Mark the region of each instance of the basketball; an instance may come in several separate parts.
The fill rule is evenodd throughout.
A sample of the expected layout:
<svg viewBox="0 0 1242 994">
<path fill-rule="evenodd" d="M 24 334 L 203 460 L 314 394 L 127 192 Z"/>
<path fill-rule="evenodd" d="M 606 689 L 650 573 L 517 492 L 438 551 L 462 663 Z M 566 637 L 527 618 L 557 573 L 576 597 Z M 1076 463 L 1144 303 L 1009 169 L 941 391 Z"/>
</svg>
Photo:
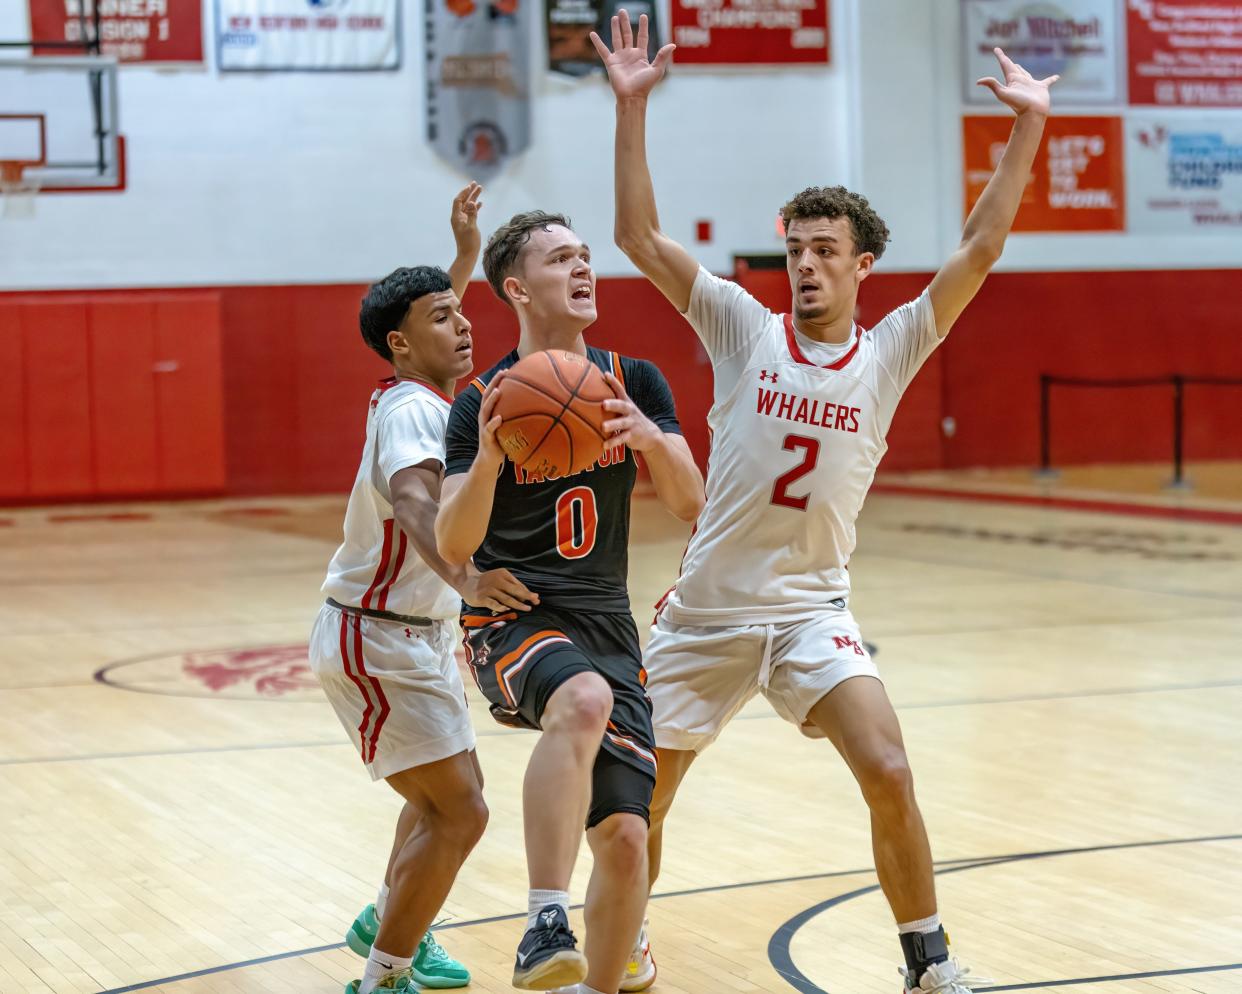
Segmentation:
<svg viewBox="0 0 1242 994">
<path fill-rule="evenodd" d="M 507 456 L 529 473 L 549 478 L 567 476 L 587 469 L 598 461 L 606 448 L 606 434 L 601 426 L 610 417 L 602 402 L 616 397 L 597 366 L 583 355 L 551 349 L 527 356 L 510 368 L 499 390 L 495 413 L 503 419 L 496 436 Z"/>
</svg>

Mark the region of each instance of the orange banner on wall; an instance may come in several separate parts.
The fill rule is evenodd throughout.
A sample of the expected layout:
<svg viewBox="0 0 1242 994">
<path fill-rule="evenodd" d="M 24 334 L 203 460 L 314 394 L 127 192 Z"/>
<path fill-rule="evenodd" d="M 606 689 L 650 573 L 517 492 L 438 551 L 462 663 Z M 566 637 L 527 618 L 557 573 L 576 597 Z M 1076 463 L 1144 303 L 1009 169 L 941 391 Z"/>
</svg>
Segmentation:
<svg viewBox="0 0 1242 994">
<path fill-rule="evenodd" d="M 1050 117 L 1012 230 L 1031 232 L 1074 231 L 1122 231 L 1125 227 L 1124 144 L 1122 122 L 1119 117 Z M 963 119 L 965 210 L 967 215 L 979 199 L 1005 148 L 1015 119 L 1008 116 L 968 116 Z"/>
</svg>

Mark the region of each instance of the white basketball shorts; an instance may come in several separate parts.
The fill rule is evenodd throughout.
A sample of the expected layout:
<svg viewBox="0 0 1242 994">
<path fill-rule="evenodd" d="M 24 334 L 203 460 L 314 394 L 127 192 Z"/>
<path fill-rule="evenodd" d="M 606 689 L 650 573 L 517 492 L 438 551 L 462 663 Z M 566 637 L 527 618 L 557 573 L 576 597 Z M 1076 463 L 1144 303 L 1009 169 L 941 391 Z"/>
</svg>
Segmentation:
<svg viewBox="0 0 1242 994">
<path fill-rule="evenodd" d="M 643 658 L 648 677 L 646 688 L 654 709 L 653 720 L 657 747 L 700 752 L 710 745 L 734 716 L 757 693 L 763 693 L 778 714 L 814 738 L 820 735 L 802 728 L 812 707 L 840 683 L 855 676 L 880 677 L 877 669 L 865 647 L 857 624 L 848 609 L 830 610 L 812 619 L 778 624 L 721 627 L 679 626 L 658 616 Z"/>
<path fill-rule="evenodd" d="M 473 749 L 476 741 L 466 704 L 465 692 L 455 659 L 455 628 L 451 621 L 436 621 L 424 627 L 412 627 L 399 621 L 360 616 L 325 603 L 314 624 L 309 647 L 309 662 L 342 724 L 351 737 L 373 781 Z"/>
</svg>

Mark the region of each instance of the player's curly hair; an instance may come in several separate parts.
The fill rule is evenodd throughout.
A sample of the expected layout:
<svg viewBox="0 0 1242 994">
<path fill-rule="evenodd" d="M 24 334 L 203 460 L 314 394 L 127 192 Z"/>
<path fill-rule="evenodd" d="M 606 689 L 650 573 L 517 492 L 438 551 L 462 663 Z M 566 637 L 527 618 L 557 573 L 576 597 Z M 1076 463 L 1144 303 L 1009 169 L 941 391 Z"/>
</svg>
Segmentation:
<svg viewBox="0 0 1242 994">
<path fill-rule="evenodd" d="M 490 236 L 483 253 L 483 266 L 486 277 L 495 294 L 508 305 L 512 306 L 503 289 L 503 283 L 513 272 L 523 247 L 529 242 L 532 232 L 538 229 L 548 230 L 552 226 L 561 226 L 572 230 L 572 223 L 566 215 L 538 210 L 517 213 Z"/>
<path fill-rule="evenodd" d="M 871 252 L 877 260 L 881 257 L 891 234 L 886 224 L 873 209 L 866 198 L 841 186 L 829 187 L 809 187 L 796 195 L 781 208 L 780 215 L 787 235 L 790 222 L 796 219 L 835 218 L 846 217 L 851 224 L 855 245 L 855 255 L 865 252 Z"/>
<path fill-rule="evenodd" d="M 453 289 L 451 281 L 445 270 L 432 266 L 401 267 L 369 287 L 361 302 L 359 324 L 364 343 L 387 361 L 392 361 L 392 353 L 387 341 L 388 333 L 399 328 L 413 302 L 423 296 Z"/>
</svg>

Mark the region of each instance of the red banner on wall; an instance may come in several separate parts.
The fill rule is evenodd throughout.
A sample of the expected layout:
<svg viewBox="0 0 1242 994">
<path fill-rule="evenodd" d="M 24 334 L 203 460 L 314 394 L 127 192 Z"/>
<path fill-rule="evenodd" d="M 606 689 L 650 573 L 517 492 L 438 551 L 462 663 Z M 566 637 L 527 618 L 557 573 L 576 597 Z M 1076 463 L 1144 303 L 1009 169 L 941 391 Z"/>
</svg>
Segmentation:
<svg viewBox="0 0 1242 994">
<path fill-rule="evenodd" d="M 203 62 L 201 0 L 98 0 L 102 54 L 114 56 L 122 63 L 150 62 L 159 63 L 199 63 Z M 31 39 L 44 42 L 59 41 L 80 42 L 94 40 L 94 0 L 29 0 Z M 35 45 L 34 55 L 57 55 L 74 54 L 66 49 Z"/>
<path fill-rule="evenodd" d="M 1237 0 L 1216 0 L 1208 6 L 1201 0 L 1130 0 L 1127 5 L 1130 104 L 1144 105 L 1242 107 L 1242 3 Z"/>
<path fill-rule="evenodd" d="M 1122 121 L 1119 117 L 1051 117 L 1047 125 L 1013 229 L 1017 231 L 1120 231 L 1125 229 L 1124 146 Z M 963 118 L 965 181 L 965 208 L 967 215 L 978 200 L 1001 157 L 1013 125 L 1013 117 L 977 116 Z"/>
<path fill-rule="evenodd" d="M 828 0 L 671 0 L 671 40 L 677 44 L 675 62 L 684 65 L 744 65 L 827 64 L 829 60 L 829 33 Z"/>
</svg>

